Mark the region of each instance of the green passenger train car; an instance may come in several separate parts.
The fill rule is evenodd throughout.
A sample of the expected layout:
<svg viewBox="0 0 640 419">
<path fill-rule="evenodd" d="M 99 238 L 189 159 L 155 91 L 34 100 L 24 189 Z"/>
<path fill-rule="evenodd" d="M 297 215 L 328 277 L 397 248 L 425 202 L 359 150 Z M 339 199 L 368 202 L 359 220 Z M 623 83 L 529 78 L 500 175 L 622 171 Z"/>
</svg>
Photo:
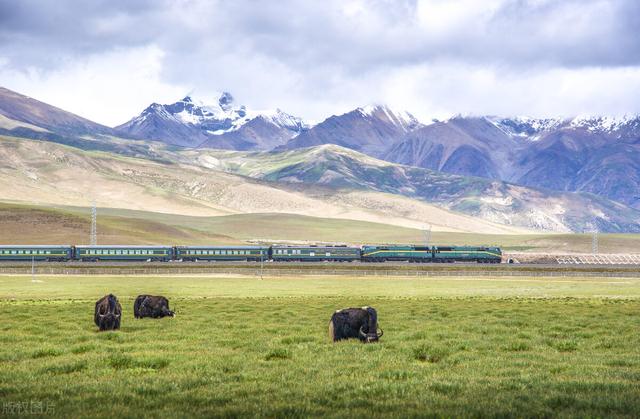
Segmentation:
<svg viewBox="0 0 640 419">
<path fill-rule="evenodd" d="M 433 259 L 432 248 L 428 246 L 404 245 L 378 245 L 364 245 L 362 248 L 362 262 L 404 261 L 417 262 L 432 262 Z"/>
<path fill-rule="evenodd" d="M 173 247 L 169 246 L 127 246 L 111 245 L 101 246 L 75 246 L 75 259 L 83 261 L 115 260 L 122 261 L 167 261 L 173 259 Z"/>
<path fill-rule="evenodd" d="M 266 261 L 270 259 L 269 253 L 270 247 L 262 246 L 177 246 L 175 249 L 175 257 L 177 260 L 190 261 L 195 261 L 199 260 L 208 261 Z"/>
<path fill-rule="evenodd" d="M 271 251 L 271 257 L 274 262 L 277 261 L 356 261 L 360 260 L 361 252 L 360 248 L 343 246 L 272 246 Z"/>
<path fill-rule="evenodd" d="M 502 258 L 502 253 L 500 248 L 496 247 L 484 247 L 462 246 L 434 246 L 433 249 L 434 262 L 467 262 L 490 263 L 500 263 Z"/>
<path fill-rule="evenodd" d="M 73 257 L 73 247 L 69 245 L 0 245 L 0 261 L 29 261 L 33 260 L 38 261 L 62 261 L 71 260 Z"/>
</svg>

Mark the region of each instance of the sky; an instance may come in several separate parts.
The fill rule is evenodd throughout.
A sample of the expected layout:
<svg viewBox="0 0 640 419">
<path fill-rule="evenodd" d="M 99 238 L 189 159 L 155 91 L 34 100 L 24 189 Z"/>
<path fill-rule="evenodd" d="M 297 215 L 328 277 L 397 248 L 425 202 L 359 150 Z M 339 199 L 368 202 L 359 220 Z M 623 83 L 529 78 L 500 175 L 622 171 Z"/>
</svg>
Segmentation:
<svg viewBox="0 0 640 419">
<path fill-rule="evenodd" d="M 634 0 L 268 0 L 174 0 L 0 0 L 0 85 L 110 126 L 124 123 L 153 102 L 172 103 L 190 93 L 215 103 L 217 91 L 230 91 L 238 102 L 254 109 L 277 108 L 315 122 L 369 104 L 383 104 L 411 112 L 423 121 L 458 114 L 547 117 L 589 115 L 619 115 L 640 113 L 640 1 Z"/>
</svg>

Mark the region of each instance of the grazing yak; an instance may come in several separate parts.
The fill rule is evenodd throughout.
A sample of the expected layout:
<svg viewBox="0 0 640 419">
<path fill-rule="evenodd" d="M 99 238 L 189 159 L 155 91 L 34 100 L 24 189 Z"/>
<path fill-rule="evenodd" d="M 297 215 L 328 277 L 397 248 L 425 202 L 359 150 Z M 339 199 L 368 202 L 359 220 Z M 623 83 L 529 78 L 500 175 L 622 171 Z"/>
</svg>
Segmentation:
<svg viewBox="0 0 640 419">
<path fill-rule="evenodd" d="M 112 294 L 110 294 L 103 297 L 96 302 L 94 320 L 100 331 L 111 330 L 115 330 L 120 328 L 122 309 L 117 297 Z"/>
<path fill-rule="evenodd" d="M 143 295 L 139 295 L 134 302 L 134 314 L 135 318 L 142 318 L 147 317 L 156 318 L 160 318 L 168 316 L 174 317 L 175 313 L 169 309 L 169 304 L 168 299 L 162 296 Z"/>
<path fill-rule="evenodd" d="M 382 329 L 378 334 L 377 313 L 373 307 L 363 307 L 361 308 L 350 308 L 338 310 L 333 314 L 329 324 L 329 336 L 334 342 L 345 339 L 352 338 L 356 338 L 365 343 L 377 342 L 383 334 Z"/>
</svg>

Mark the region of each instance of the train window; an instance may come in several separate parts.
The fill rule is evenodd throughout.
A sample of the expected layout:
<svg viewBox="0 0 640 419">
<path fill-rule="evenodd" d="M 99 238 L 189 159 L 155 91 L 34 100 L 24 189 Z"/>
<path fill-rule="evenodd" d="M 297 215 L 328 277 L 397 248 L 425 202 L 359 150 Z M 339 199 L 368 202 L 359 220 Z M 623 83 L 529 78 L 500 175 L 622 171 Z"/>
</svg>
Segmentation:
<svg viewBox="0 0 640 419">
<path fill-rule="evenodd" d="M 331 253 L 330 252 L 326 252 L 325 256 L 331 256 Z"/>
</svg>

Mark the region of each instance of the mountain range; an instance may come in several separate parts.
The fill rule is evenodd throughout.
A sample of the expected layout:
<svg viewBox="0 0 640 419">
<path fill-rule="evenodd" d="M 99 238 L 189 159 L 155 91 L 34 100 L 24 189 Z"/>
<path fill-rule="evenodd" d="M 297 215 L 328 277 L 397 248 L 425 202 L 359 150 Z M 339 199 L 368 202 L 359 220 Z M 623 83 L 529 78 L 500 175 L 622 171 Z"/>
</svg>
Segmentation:
<svg viewBox="0 0 640 419">
<path fill-rule="evenodd" d="M 457 117 L 422 127 L 410 133 L 380 157 L 389 161 L 451 173 L 497 179 L 533 187 L 576 192 L 589 192 L 639 208 L 640 202 L 640 117 L 608 118 L 536 119 L 522 118 L 472 117 Z"/>
<path fill-rule="evenodd" d="M 395 110 L 383 105 L 364 106 L 312 125 L 281 110 L 255 110 L 236 104 L 231 94 L 221 93 L 213 100 L 202 100 L 189 95 L 172 104 L 152 104 L 139 115 L 119 126 L 110 128 L 0 87 L 0 134 L 56 142 L 84 149 L 105 151 L 169 163 L 189 164 L 279 184 L 316 186 L 336 191 L 344 189 L 364 189 L 433 203 L 448 210 L 504 224 L 551 231 L 578 231 L 595 227 L 603 231 L 638 231 L 640 202 L 640 117 L 617 118 L 593 117 L 536 119 L 523 117 L 457 116 L 439 121 L 422 122 L 408 112 Z M 257 169 L 271 167 L 263 173 Z"/>
<path fill-rule="evenodd" d="M 290 150 L 326 144 L 340 145 L 391 162 L 449 173 L 499 180 L 532 187 L 572 192 L 588 192 L 640 208 L 640 117 L 589 117 L 536 119 L 527 117 L 455 116 L 446 120 L 422 123 L 409 112 L 393 110 L 383 105 L 365 106 L 340 115 L 334 115 L 313 126 L 278 109 L 271 111 L 250 111 L 244 106 L 235 105 L 230 94 L 224 92 L 213 106 L 194 101 L 189 97 L 170 105 L 153 104 L 137 117 L 115 129 L 121 135 L 136 138 L 160 140 L 169 144 L 189 147 L 239 150 L 244 151 Z"/>
<path fill-rule="evenodd" d="M 249 110 L 245 105 L 236 106 L 232 94 L 223 91 L 214 104 L 207 104 L 205 101 L 188 96 L 172 104 L 164 105 L 153 103 L 138 116 L 115 128 L 118 133 L 126 137 L 160 141 L 176 146 L 242 150 L 268 150 L 284 144 L 293 137 L 307 130 L 307 126 L 301 119 L 283 112 L 279 109 L 262 111 Z"/>
</svg>

